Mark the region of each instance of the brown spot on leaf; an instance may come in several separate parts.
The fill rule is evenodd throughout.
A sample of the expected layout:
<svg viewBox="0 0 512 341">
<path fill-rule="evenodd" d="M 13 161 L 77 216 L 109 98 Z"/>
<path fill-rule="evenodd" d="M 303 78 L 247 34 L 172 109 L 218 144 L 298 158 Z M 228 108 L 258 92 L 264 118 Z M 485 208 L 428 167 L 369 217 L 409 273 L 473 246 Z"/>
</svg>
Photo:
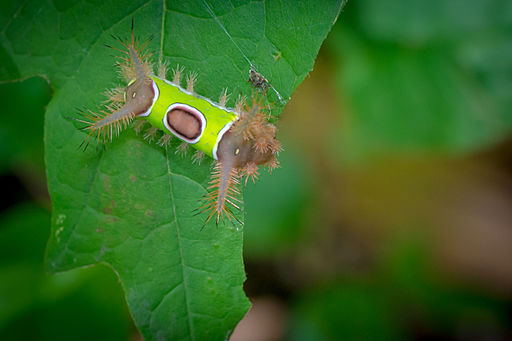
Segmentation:
<svg viewBox="0 0 512 341">
<path fill-rule="evenodd" d="M 110 177 L 108 176 L 107 175 L 104 179 L 104 189 L 105 191 L 109 191 L 110 181 Z"/>
</svg>

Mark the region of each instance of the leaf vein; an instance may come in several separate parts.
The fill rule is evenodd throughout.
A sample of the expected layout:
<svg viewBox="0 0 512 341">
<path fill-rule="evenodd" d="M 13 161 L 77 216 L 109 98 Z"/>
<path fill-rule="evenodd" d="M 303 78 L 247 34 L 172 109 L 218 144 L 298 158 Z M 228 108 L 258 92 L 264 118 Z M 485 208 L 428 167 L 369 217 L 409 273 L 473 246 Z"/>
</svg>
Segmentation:
<svg viewBox="0 0 512 341">
<path fill-rule="evenodd" d="M 196 340 L 192 331 L 192 317 L 191 312 L 188 295 L 188 290 L 187 283 L 185 275 L 185 267 L 181 242 L 181 238 L 179 225 L 177 217 L 177 213 L 174 195 L 172 181 L 172 176 L 171 169 L 169 161 L 169 153 L 167 145 L 165 149 L 166 153 L 166 160 L 168 173 L 169 187 L 171 203 L 173 208 L 174 217 L 176 229 L 178 247 L 180 255 L 181 263 L 182 274 L 182 278 L 184 289 L 185 303 L 187 311 L 188 323 L 188 327 L 190 335 L 192 340 Z"/>
</svg>

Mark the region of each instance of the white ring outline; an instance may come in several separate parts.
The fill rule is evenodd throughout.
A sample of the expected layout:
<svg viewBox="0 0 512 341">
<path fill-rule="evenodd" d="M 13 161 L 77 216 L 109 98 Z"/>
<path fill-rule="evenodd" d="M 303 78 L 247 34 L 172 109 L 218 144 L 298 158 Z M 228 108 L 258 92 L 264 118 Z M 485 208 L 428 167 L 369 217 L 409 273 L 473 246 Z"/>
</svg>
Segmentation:
<svg viewBox="0 0 512 341">
<path fill-rule="evenodd" d="M 203 113 L 197 109 L 189 105 L 182 103 L 174 103 L 168 107 L 167 111 L 162 120 L 163 124 L 168 131 L 182 140 L 188 143 L 193 144 L 197 143 L 201 138 L 205 130 L 206 126 L 206 119 Z M 170 127 L 167 121 L 167 116 L 172 110 L 181 108 L 186 109 L 187 113 L 191 114 L 200 120 L 201 124 L 201 131 L 198 137 L 194 139 L 189 139 L 183 136 Z"/>
<path fill-rule="evenodd" d="M 236 121 L 237 120 L 234 120 L 229 122 L 218 132 L 217 139 L 212 151 L 212 155 L 215 160 L 218 160 L 217 150 L 220 141 L 224 135 L 231 127 Z"/>
</svg>

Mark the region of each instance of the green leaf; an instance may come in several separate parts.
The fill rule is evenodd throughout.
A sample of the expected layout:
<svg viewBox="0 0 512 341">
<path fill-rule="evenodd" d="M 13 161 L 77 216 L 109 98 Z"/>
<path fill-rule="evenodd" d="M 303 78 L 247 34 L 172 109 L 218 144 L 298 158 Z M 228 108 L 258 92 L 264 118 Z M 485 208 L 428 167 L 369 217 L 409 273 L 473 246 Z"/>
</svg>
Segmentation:
<svg viewBox="0 0 512 341">
<path fill-rule="evenodd" d="M 384 40 L 389 40 L 411 44 L 438 43 L 446 40 L 451 44 L 466 40 L 474 39 L 474 35 L 493 28 L 501 28 L 512 23 L 512 4 L 507 0 L 432 0 L 427 2 L 420 0 L 394 0 L 390 1 L 368 0 L 362 0 L 354 3 L 354 12 L 357 18 L 358 26 L 366 33 L 372 37 Z"/>
<path fill-rule="evenodd" d="M 269 259 L 290 251 L 297 244 L 304 232 L 304 227 L 311 204 L 312 190 L 312 177 L 310 167 L 304 159 L 301 153 L 285 141 L 284 146 L 286 153 L 280 153 L 280 163 L 281 167 L 273 171 L 272 174 L 263 173 L 256 184 L 248 183 L 245 194 L 247 223 L 245 229 L 245 245 L 244 255 L 249 259 Z"/>
<path fill-rule="evenodd" d="M 201 231 L 204 216 L 192 216 L 205 192 L 210 172 L 210 163 L 192 164 L 190 156 L 176 156 L 172 147 L 164 148 L 146 142 L 131 130 L 122 133 L 120 138 L 103 150 L 79 151 L 78 147 L 84 136 L 67 117 L 75 114 L 79 107 L 93 108 L 104 99 L 103 91 L 120 83 L 116 75 L 114 52 L 102 44 L 116 44 L 111 35 L 129 37 L 131 19 L 135 21 L 135 34 L 143 40 L 152 36 L 148 47 L 155 61 L 161 59 L 173 66 L 179 64 L 200 75 L 195 92 L 215 100 L 223 88 L 228 87 L 236 97 L 239 93 L 250 95 L 251 89 L 248 83 L 249 59 L 286 100 L 311 69 L 318 50 L 339 13 L 341 1 L 326 1 L 319 4 L 307 1 L 207 1 L 216 17 L 231 35 L 233 42 L 206 9 L 204 1 L 185 2 L 171 1 L 16 1 L 6 6 L 11 16 L 0 16 L 2 26 L 0 58 L 0 81 L 45 74 L 53 86 L 54 96 L 48 106 L 45 125 L 45 146 L 48 183 L 53 205 L 52 230 L 47 250 L 47 266 L 52 271 L 61 271 L 96 263 L 108 263 L 120 277 L 130 309 L 136 324 L 146 339 L 187 339 L 196 340 L 225 338 L 250 307 L 242 287 L 245 277 L 242 259 L 242 231 L 227 224 L 208 225 Z M 284 104 L 277 104 L 272 114 L 278 115 Z M 277 102 L 276 93 L 269 93 L 270 101 Z"/>
<path fill-rule="evenodd" d="M 332 48 L 337 65 L 336 75 L 339 95 L 346 98 L 342 112 L 344 120 L 339 140 L 332 143 L 341 147 L 344 161 L 357 162 L 393 154 L 456 154 L 472 152 L 499 142 L 509 136 L 512 129 L 512 117 L 510 113 L 512 82 L 512 51 L 509 38 L 512 32 L 512 19 L 509 1 L 493 0 L 477 1 L 445 1 L 397 0 L 389 1 L 361 0 L 354 3 L 351 29 L 347 25 L 337 26 L 327 43 Z"/>
<path fill-rule="evenodd" d="M 52 276 L 45 274 L 43 266 L 43 257 L 46 240 L 50 231 L 50 215 L 48 211 L 30 203 L 17 205 L 1 212 L 0 221 L 0 340 L 69 340 L 71 334 L 73 340 L 127 340 L 132 328 L 116 276 L 105 265 L 86 269 L 77 269 Z"/>
<path fill-rule="evenodd" d="M 288 331 L 287 339 L 295 341 L 318 340 L 405 340 L 406 336 L 400 328 L 398 314 L 394 311 L 392 301 L 379 287 L 364 277 L 363 279 L 353 279 L 336 282 L 328 286 L 317 288 L 297 299 L 291 313 L 291 321 Z"/>
<path fill-rule="evenodd" d="M 4 171 L 7 168 L 18 168 L 26 167 L 31 171 L 35 171 L 43 176 L 44 171 L 43 148 L 43 118 L 44 108 L 50 98 L 51 93 L 47 82 L 43 79 L 38 77 L 34 77 L 21 82 L 0 84 L 0 101 L 5 104 L 2 113 L 2 124 L 0 127 L 0 171 Z M 26 125 L 28 119 L 30 124 Z M 22 117 L 27 119 L 19 119 Z"/>
</svg>

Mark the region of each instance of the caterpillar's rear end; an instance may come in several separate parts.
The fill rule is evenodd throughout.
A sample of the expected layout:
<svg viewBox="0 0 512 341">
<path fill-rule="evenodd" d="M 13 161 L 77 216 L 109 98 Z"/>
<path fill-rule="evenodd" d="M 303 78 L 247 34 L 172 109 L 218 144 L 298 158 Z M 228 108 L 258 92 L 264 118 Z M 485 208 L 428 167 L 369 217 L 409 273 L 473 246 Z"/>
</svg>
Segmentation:
<svg viewBox="0 0 512 341">
<path fill-rule="evenodd" d="M 218 158 L 209 187 L 210 192 L 206 198 L 207 203 L 203 209 L 211 211 L 206 222 L 216 216 L 217 224 L 223 215 L 231 221 L 236 218 L 231 211 L 228 204 L 233 208 L 239 209 L 237 197 L 240 193 L 237 188 L 240 178 L 245 175 L 245 184 L 250 177 L 253 181 L 258 178 L 258 166 L 267 166 L 270 170 L 278 166 L 276 155 L 280 148 L 279 142 L 275 139 L 276 127 L 268 122 L 266 116 L 263 112 L 264 106 L 254 96 L 252 105 L 245 104 L 240 113 L 240 117 L 224 135 L 219 143 L 217 154 Z"/>
<path fill-rule="evenodd" d="M 166 146 L 172 136 L 176 136 L 185 143 L 197 149 L 195 157 L 199 161 L 204 154 L 216 159 L 207 193 L 200 211 L 208 213 L 205 223 L 213 219 L 218 223 L 224 217 L 233 222 L 238 220 L 232 210 L 240 208 L 240 179 L 245 175 L 245 184 L 250 177 L 253 181 L 258 178 L 258 167 L 265 166 L 272 169 L 278 166 L 276 155 L 280 147 L 276 137 L 276 128 L 268 120 L 263 101 L 264 97 L 253 93 L 252 101 L 238 100 L 234 109 L 225 108 L 228 95 L 225 91 L 221 94 L 218 104 L 195 94 L 193 89 L 196 75 L 189 75 L 185 89 L 181 87 L 182 68 L 177 67 L 172 81 L 165 80 L 165 67 L 161 65 L 157 78 L 153 73 L 153 67 L 150 61 L 150 54 L 145 51 L 148 41 L 139 45 L 133 35 L 129 41 L 121 41 L 122 48 L 113 48 L 121 52 L 119 67 L 128 87 L 124 89 L 108 90 L 109 102 L 105 108 L 96 113 L 92 112 L 83 113 L 83 117 L 77 120 L 86 124 L 85 130 L 89 133 L 84 142 L 95 140 L 99 143 L 111 141 L 136 118 L 148 121 L 152 126 L 144 136 L 151 140 L 159 130 L 164 131 L 159 143 Z"/>
</svg>

